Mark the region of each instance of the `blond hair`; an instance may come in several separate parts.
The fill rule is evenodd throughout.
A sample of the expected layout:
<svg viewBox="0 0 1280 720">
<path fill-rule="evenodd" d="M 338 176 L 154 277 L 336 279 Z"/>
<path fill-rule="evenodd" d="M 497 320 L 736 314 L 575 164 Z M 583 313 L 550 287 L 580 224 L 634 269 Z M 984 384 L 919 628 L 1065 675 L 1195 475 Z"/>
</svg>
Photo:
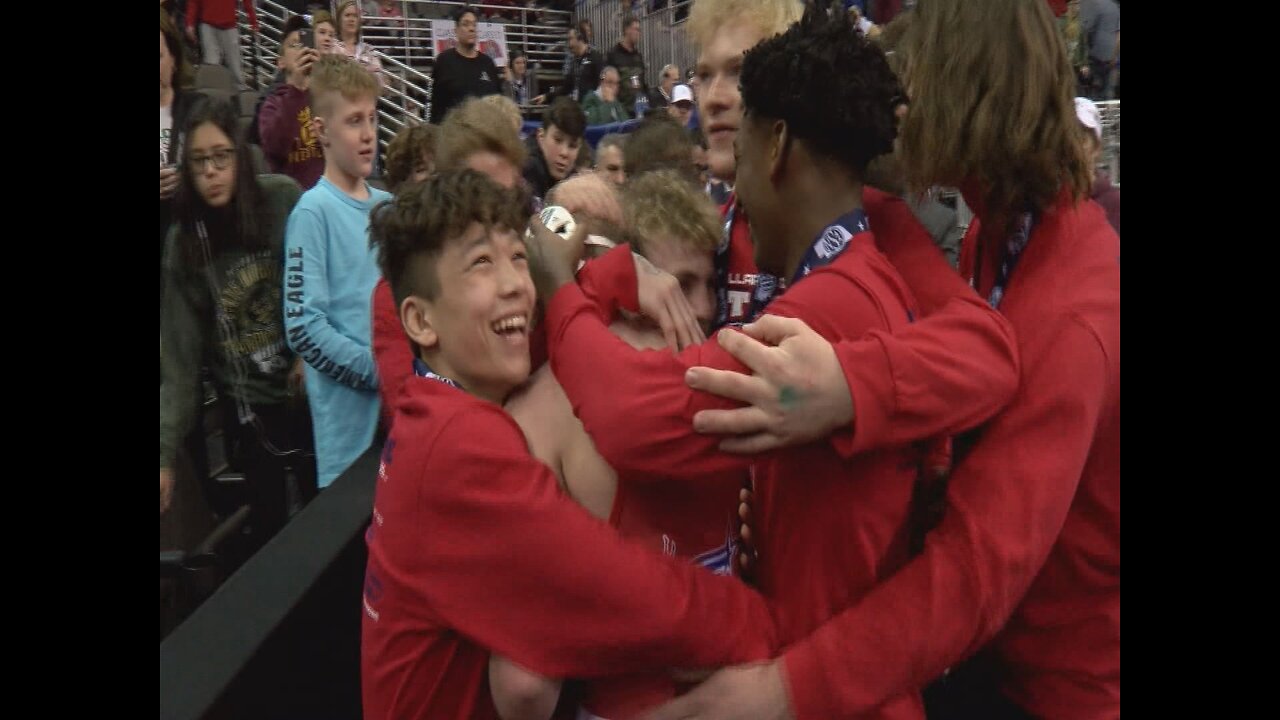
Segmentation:
<svg viewBox="0 0 1280 720">
<path fill-rule="evenodd" d="M 310 89 L 312 107 L 318 117 L 326 117 L 333 111 L 334 97 L 339 94 L 350 102 L 366 99 L 377 99 L 380 93 L 380 87 L 376 78 L 360 64 L 339 54 L 324 54 L 316 62 L 312 71 Z"/>
<path fill-rule="evenodd" d="M 722 27 L 738 21 L 746 21 L 761 32 L 762 36 L 766 38 L 783 32 L 802 17 L 805 5 L 799 0 L 695 0 L 690 11 L 687 24 L 687 33 L 697 46 L 706 46 Z"/>
<path fill-rule="evenodd" d="M 462 168 L 470 156 L 477 152 L 487 151 L 492 152 L 510 161 L 518 171 L 523 167 L 528 153 L 517 132 L 512 126 L 509 117 L 493 112 L 492 105 L 481 98 L 471 98 L 449 112 L 441 125 L 436 147 L 436 158 L 438 171 Z"/>
<path fill-rule="evenodd" d="M 671 169 L 662 169 L 643 173 L 629 180 L 623 190 L 623 208 L 628 238 L 637 254 L 647 255 L 649 247 L 656 237 L 669 237 L 697 251 L 714 252 L 720 240 L 721 225 L 718 211 L 706 194 L 679 172 Z"/>
<path fill-rule="evenodd" d="M 509 120 L 518 134 L 523 126 L 523 117 L 517 104 L 505 95 L 497 94 L 480 97 L 480 101 L 490 106 L 491 111 L 501 115 Z"/>
</svg>

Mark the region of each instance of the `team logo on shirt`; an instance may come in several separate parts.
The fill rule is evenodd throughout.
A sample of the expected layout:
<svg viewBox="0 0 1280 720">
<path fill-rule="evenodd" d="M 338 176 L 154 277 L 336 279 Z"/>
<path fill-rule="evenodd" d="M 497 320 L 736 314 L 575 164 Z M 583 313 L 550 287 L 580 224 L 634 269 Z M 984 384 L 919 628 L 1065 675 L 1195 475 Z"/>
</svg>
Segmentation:
<svg viewBox="0 0 1280 720">
<path fill-rule="evenodd" d="M 738 547 L 732 535 L 727 535 L 723 545 L 699 554 L 692 559 L 694 563 L 702 566 L 716 575 L 731 575 L 733 571 L 733 563 L 738 551 Z"/>
<path fill-rule="evenodd" d="M 487 73 L 487 71 L 482 71 L 481 75 L 480 76 L 480 80 L 483 82 L 489 82 L 490 79 Z"/>
<path fill-rule="evenodd" d="M 825 260 L 838 254 L 845 248 L 852 236 L 846 229 L 838 225 L 833 225 L 824 232 L 817 246 L 817 253 L 820 258 Z"/>
</svg>

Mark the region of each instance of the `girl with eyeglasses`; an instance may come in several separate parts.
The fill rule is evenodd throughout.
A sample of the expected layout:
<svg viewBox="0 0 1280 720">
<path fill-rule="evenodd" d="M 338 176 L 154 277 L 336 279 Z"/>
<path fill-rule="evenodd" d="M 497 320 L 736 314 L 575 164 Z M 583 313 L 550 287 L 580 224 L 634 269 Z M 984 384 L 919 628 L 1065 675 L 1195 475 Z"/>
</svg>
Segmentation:
<svg viewBox="0 0 1280 720">
<path fill-rule="evenodd" d="M 202 97 L 187 116 L 175 204 L 175 221 L 166 237 L 166 291 L 161 310 L 160 470 L 161 510 L 164 514 L 172 493 L 174 458 L 199 409 L 196 402 L 201 365 L 207 363 L 224 409 L 224 429 L 230 466 L 246 475 L 252 509 L 250 521 L 256 543 L 264 542 L 287 520 L 285 473 L 292 468 L 304 498 L 314 495 L 315 469 L 310 447 L 310 421 L 303 395 L 301 359 L 294 356 L 285 342 L 282 312 L 283 241 L 287 220 L 302 191 L 292 179 L 279 175 L 255 176 L 248 146 L 237 134 L 237 112 L 230 102 Z"/>
</svg>

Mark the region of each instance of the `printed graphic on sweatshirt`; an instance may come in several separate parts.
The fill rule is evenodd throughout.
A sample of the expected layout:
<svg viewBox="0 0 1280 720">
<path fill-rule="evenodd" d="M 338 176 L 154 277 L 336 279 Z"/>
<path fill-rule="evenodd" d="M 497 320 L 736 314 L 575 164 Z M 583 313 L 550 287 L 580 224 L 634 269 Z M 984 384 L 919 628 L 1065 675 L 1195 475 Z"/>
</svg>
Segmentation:
<svg viewBox="0 0 1280 720">
<path fill-rule="evenodd" d="M 731 575 L 733 571 L 733 562 L 739 548 L 732 534 L 726 536 L 725 543 L 721 546 L 706 551 L 695 556 L 692 560 L 695 564 L 700 565 L 716 575 Z"/>
<path fill-rule="evenodd" d="M 168 164 L 169 151 L 171 142 L 171 128 L 162 128 L 160 131 L 159 143 L 160 141 L 160 166 Z"/>
<path fill-rule="evenodd" d="M 222 342 L 225 356 L 244 358 L 259 372 L 265 374 L 277 374 L 288 369 L 289 361 L 279 309 L 281 305 L 281 270 L 276 256 L 269 252 L 263 251 L 242 257 L 224 273 L 219 301 L 222 309 L 230 320 L 234 329 L 233 337 Z"/>
<path fill-rule="evenodd" d="M 360 375 L 346 367 L 335 362 L 327 356 L 310 336 L 304 323 L 290 325 L 287 331 L 290 344 L 299 357 L 316 370 L 345 385 L 355 385 L 360 379 Z M 287 304 L 285 312 L 288 320 L 293 321 L 301 319 L 305 315 L 304 306 L 305 282 L 303 249 L 299 247 L 290 247 L 286 258 L 285 297 Z"/>
<path fill-rule="evenodd" d="M 302 163 L 315 158 L 323 158 L 323 152 L 313 131 L 313 118 L 310 106 L 307 106 L 297 113 L 298 131 L 294 136 L 293 147 L 287 159 L 290 164 Z"/>
</svg>

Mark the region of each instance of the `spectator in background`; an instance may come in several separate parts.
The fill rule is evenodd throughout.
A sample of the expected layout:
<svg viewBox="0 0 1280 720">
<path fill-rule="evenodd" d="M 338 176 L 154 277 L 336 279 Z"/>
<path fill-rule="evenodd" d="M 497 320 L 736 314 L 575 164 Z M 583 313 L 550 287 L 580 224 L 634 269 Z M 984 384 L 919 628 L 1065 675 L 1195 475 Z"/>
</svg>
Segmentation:
<svg viewBox="0 0 1280 720">
<path fill-rule="evenodd" d="M 197 43 L 196 27 L 199 26 L 199 43 L 202 49 L 202 62 L 222 65 L 228 68 L 235 79 L 238 88 L 247 89 L 241 67 L 240 39 L 237 23 L 237 0 L 189 0 L 185 10 L 186 33 L 191 42 Z M 243 5 L 253 33 L 258 33 L 258 22 L 253 0 L 240 0 L 239 4 Z"/>
<path fill-rule="evenodd" d="M 381 87 L 384 81 L 381 63 L 377 57 L 373 48 L 363 41 L 362 14 L 361 4 L 356 0 L 343 0 L 338 5 L 337 16 L 339 24 L 339 40 L 334 46 L 335 50 L 349 58 L 358 62 L 373 75 Z"/>
<path fill-rule="evenodd" d="M 683 127 L 688 127 L 694 106 L 693 95 L 689 86 L 681 84 L 674 87 L 671 103 L 668 107 L 668 114 Z"/>
<path fill-rule="evenodd" d="M 438 124 L 444 120 L 448 112 L 467 98 L 501 93 L 501 76 L 492 58 L 480 51 L 477 41 L 477 15 L 473 9 L 464 6 L 456 15 L 455 31 L 457 43 L 455 47 L 445 51 L 436 58 L 433 70 L 433 98 L 432 121 Z"/>
<path fill-rule="evenodd" d="M 436 146 L 440 126 L 425 124 L 414 124 L 406 127 L 399 132 L 388 146 L 386 156 L 386 175 L 387 187 L 392 194 L 396 194 L 401 186 L 407 182 L 420 182 L 434 173 Z"/>
<path fill-rule="evenodd" d="M 593 161 L 593 153 L 589 143 L 584 141 L 579 146 L 576 158 L 574 164 L 574 174 L 588 170 L 592 167 Z"/>
<path fill-rule="evenodd" d="M 1120 9 L 1114 0 L 1080 0 L 1080 18 L 1084 39 L 1088 46 L 1089 63 L 1086 73 L 1088 97 L 1093 100 L 1110 100 L 1112 91 L 1112 76 L 1118 56 L 1120 25 Z"/>
<path fill-rule="evenodd" d="M 374 206 L 392 195 L 368 185 L 376 149 L 376 105 L 380 89 L 372 74 L 353 61 L 333 54 L 321 56 L 313 69 L 310 89 L 315 111 L 314 129 L 324 150 L 325 173 L 318 183 L 303 194 L 290 217 L 286 231 L 285 318 L 288 346 L 306 361 L 306 381 L 314 428 L 319 487 L 327 487 L 374 442 L 378 416 L 378 382 L 370 346 L 371 293 L 379 273 L 367 238 L 368 216 Z"/>
<path fill-rule="evenodd" d="M 659 86 L 650 92 L 650 107 L 654 109 L 662 109 L 670 105 L 674 88 L 681 78 L 680 68 L 672 63 L 662 67 Z"/>
<path fill-rule="evenodd" d="M 881 30 L 880 26 L 874 23 L 865 16 L 864 12 L 857 7 L 850 7 L 848 10 L 852 17 L 856 27 L 861 34 L 870 39 L 874 39 L 880 34 Z"/>
<path fill-rule="evenodd" d="M 594 44 L 594 34 L 592 24 L 590 20 L 584 18 L 575 25 L 578 37 L 583 39 L 589 46 Z M 566 47 L 562 74 L 566 76 L 570 75 L 575 56 L 570 45 L 567 44 Z"/>
<path fill-rule="evenodd" d="M 586 128 L 586 117 L 579 105 L 567 98 L 557 98 L 543 114 L 543 125 L 530 140 L 530 156 L 525 165 L 523 175 L 535 197 L 542 199 L 550 188 L 573 173 Z"/>
<path fill-rule="evenodd" d="M 402 41 L 407 23 L 401 7 L 401 3 L 396 0 L 368 0 L 364 6 L 364 15 L 370 16 L 369 27 L 379 29 L 376 35 L 379 45 L 383 48 L 396 45 Z"/>
<path fill-rule="evenodd" d="M 161 10 L 160 18 L 160 130 L 159 246 L 162 264 L 165 238 L 172 220 L 172 201 L 179 184 L 179 178 L 177 166 L 181 143 L 180 131 L 184 126 L 185 114 L 196 94 L 188 89 L 193 79 L 192 70 L 184 54 L 178 28 L 167 13 Z"/>
<path fill-rule="evenodd" d="M 1077 97 L 1075 101 L 1076 115 L 1082 126 L 1082 139 L 1090 168 L 1094 174 L 1090 197 L 1106 211 L 1107 220 L 1120 236 L 1120 189 L 1113 186 L 1109 170 L 1099 166 L 1103 148 L 1102 141 L 1102 123 L 1097 105 L 1087 98 Z"/>
<path fill-rule="evenodd" d="M 601 125 L 620 122 L 628 119 L 629 115 L 622 104 L 618 100 L 620 78 L 617 69 L 611 66 L 606 66 L 602 72 L 599 86 L 596 91 L 590 93 L 582 103 L 582 108 L 587 120 L 588 125 Z"/>
<path fill-rule="evenodd" d="M 337 25 L 329 11 L 321 10 L 314 13 L 312 17 L 312 24 L 314 29 L 316 49 L 322 53 L 329 53 L 334 51 L 338 40 L 338 32 Z"/>
<path fill-rule="evenodd" d="M 694 143 L 689 133 L 673 119 L 658 114 L 642 121 L 630 135 L 624 149 L 624 168 L 627 178 L 633 178 L 650 170 L 665 169 L 675 170 L 690 183 L 697 183 L 699 174 L 694 165 Z"/>
<path fill-rule="evenodd" d="M 285 462 L 293 467 L 305 497 L 314 496 L 314 466 L 299 449 L 309 447 L 310 423 L 302 401 L 302 366 L 285 344 L 281 297 L 286 220 L 302 193 L 294 182 L 282 176 L 255 176 L 248 146 L 237 138 L 237 111 L 230 102 L 204 98 L 194 104 L 187 120 L 181 183 L 176 202 L 176 221 L 167 237 L 169 289 L 161 312 L 161 322 L 160 453 L 161 514 L 166 510 L 172 489 L 174 462 L 183 439 L 196 420 L 201 366 L 207 360 L 224 407 L 231 466 L 245 474 L 251 496 L 251 520 L 256 544 L 261 544 L 283 525 L 287 517 Z"/>
<path fill-rule="evenodd" d="M 567 97 L 577 102 L 583 100 L 598 86 L 600 74 L 604 64 L 601 54 L 583 39 L 580 29 L 572 28 L 568 31 L 568 45 L 571 55 L 563 85 L 557 95 Z"/>
<path fill-rule="evenodd" d="M 594 166 L 595 171 L 603 176 L 616 185 L 620 186 L 626 181 L 626 174 L 624 168 L 624 150 L 628 136 L 617 133 L 611 133 L 601 138 L 596 147 Z"/>
<path fill-rule="evenodd" d="M 521 50 L 517 50 L 510 55 L 503 87 L 503 94 L 521 107 L 545 104 L 546 96 L 538 93 L 538 82 L 535 74 L 529 71 L 529 60 L 527 54 Z"/>
<path fill-rule="evenodd" d="M 623 34 L 621 39 L 610 51 L 605 59 L 607 65 L 617 68 L 621 82 L 618 94 L 618 100 L 630 115 L 635 115 L 636 98 L 643 97 L 647 105 L 649 89 L 645 75 L 645 61 L 638 47 L 640 40 L 640 22 L 635 16 L 626 16 L 623 20 Z"/>
<path fill-rule="evenodd" d="M 278 65 L 285 74 L 285 82 L 275 87 L 260 106 L 258 118 L 258 137 L 271 172 L 287 175 L 295 180 L 305 191 L 314 187 L 324 171 L 324 154 L 313 129 L 313 115 L 309 90 L 312 68 L 321 55 L 316 49 L 304 46 L 301 35 L 309 26 L 303 17 L 295 15 L 285 23 Z"/>
<path fill-rule="evenodd" d="M 708 156 L 708 145 L 705 135 L 701 129 L 690 129 L 690 136 L 694 145 L 693 152 L 693 162 L 698 175 L 700 186 L 716 206 L 723 206 L 729 199 L 733 190 L 730 185 L 711 175 Z"/>
</svg>

